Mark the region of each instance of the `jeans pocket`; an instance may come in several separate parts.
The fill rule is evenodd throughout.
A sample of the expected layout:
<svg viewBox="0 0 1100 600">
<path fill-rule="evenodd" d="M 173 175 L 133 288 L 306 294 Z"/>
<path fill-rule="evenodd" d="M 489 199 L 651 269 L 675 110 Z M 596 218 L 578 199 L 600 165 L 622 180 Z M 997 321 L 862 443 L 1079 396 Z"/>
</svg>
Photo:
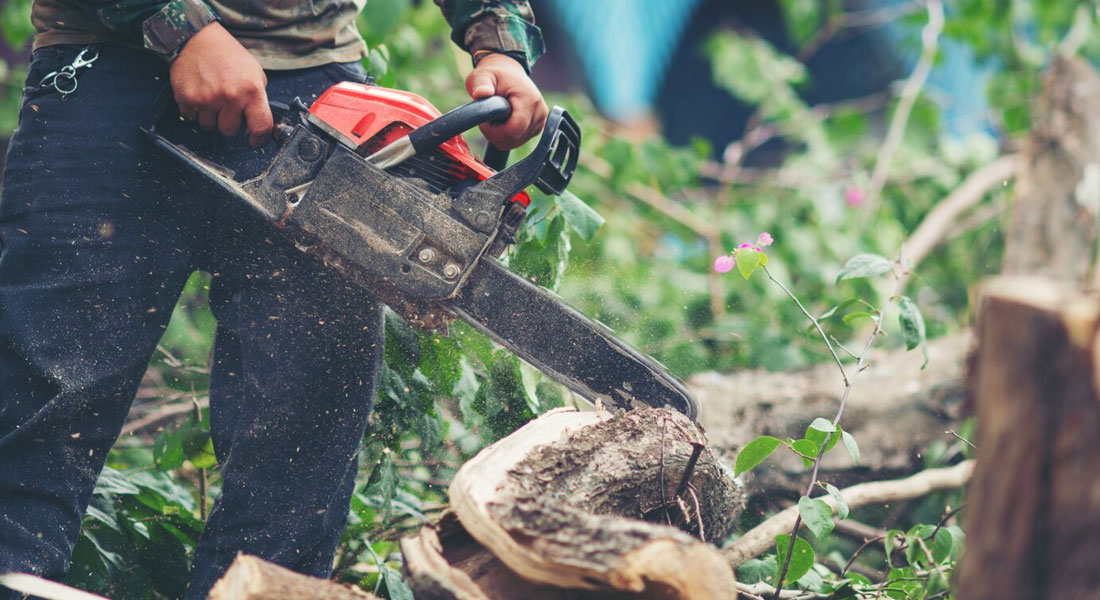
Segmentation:
<svg viewBox="0 0 1100 600">
<path fill-rule="evenodd" d="M 33 51 L 31 61 L 28 67 L 23 91 L 24 99 L 32 99 L 40 97 L 48 93 L 57 91 L 52 85 L 43 85 L 47 76 L 61 68 L 63 61 L 64 51 L 62 46 L 50 46 Z"/>
</svg>

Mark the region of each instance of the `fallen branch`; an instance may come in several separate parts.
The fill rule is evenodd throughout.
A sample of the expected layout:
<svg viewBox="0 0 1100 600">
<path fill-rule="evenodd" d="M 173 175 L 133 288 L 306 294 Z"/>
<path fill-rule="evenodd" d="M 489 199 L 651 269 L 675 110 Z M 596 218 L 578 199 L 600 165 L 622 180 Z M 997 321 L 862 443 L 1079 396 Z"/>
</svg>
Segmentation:
<svg viewBox="0 0 1100 600">
<path fill-rule="evenodd" d="M 914 499 L 936 491 L 961 487 L 969 480 L 974 466 L 974 461 L 968 460 L 952 467 L 927 470 L 904 479 L 864 483 L 853 486 L 840 491 L 850 509 L 883 502 Z M 758 525 L 723 549 L 725 556 L 736 566 L 774 547 L 776 536 L 787 532 L 793 525 L 799 514 L 797 505 L 793 505 Z M 836 511 L 834 500 L 828 495 L 820 497 Z"/>
<path fill-rule="evenodd" d="M 136 419 L 127 422 L 122 429 L 121 435 L 130 434 L 164 420 L 193 411 L 195 408 L 195 404 L 188 402 L 182 402 L 177 404 L 168 404 L 148 414 Z M 209 404 L 209 398 L 197 399 L 198 406 L 205 409 Z M 187 396 L 181 394 L 181 398 L 186 398 Z"/>
</svg>

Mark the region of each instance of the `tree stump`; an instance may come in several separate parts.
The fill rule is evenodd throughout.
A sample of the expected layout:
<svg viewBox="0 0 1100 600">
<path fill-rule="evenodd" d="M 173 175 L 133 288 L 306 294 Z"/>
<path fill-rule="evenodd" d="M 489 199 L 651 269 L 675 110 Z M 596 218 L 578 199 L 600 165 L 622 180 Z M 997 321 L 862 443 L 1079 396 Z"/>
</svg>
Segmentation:
<svg viewBox="0 0 1100 600">
<path fill-rule="evenodd" d="M 718 598 L 735 596 L 733 570 L 715 546 L 699 539 L 722 540 L 730 531 L 744 501 L 740 487 L 708 448 L 700 428 L 681 414 L 671 410 L 641 409 L 618 415 L 561 409 L 545 414 L 480 453 L 461 468 L 449 489 L 454 517 L 401 542 L 409 580 L 418 598 L 504 599 L 509 598 Z"/>
<path fill-rule="evenodd" d="M 1036 106 L 1033 125 L 1023 151 L 1023 159 L 1017 182 L 1017 199 L 1006 241 L 1004 272 L 1011 275 L 1042 274 L 1047 277 L 1068 281 L 1085 282 L 1093 268 L 1098 218 L 1100 214 L 1100 134 L 1100 77 L 1087 62 L 1079 58 L 1057 57 L 1044 75 L 1042 92 Z"/>
<path fill-rule="evenodd" d="M 986 284 L 978 326 L 978 348 L 971 377 L 979 427 L 977 439 L 978 459 L 967 502 L 967 545 L 961 567 L 957 597 L 972 600 L 1011 598 L 1100 599 L 1100 479 L 1095 475 L 1100 461 L 1100 395 L 1098 389 L 1100 301 L 1040 279 L 1001 278 Z"/>
</svg>

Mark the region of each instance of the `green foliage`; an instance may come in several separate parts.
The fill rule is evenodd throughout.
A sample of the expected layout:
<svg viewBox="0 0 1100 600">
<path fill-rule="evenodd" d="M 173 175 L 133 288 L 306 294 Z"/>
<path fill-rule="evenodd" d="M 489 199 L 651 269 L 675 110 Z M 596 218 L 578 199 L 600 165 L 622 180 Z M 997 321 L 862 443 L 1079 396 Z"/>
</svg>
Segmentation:
<svg viewBox="0 0 1100 600">
<path fill-rule="evenodd" d="M 846 279 L 870 277 L 890 272 L 893 268 L 893 263 L 887 259 L 876 254 L 858 254 L 847 261 L 837 274 L 836 283 Z"/>
<path fill-rule="evenodd" d="M 912 350 L 920 345 L 924 356 L 924 361 L 922 369 L 927 365 L 928 361 L 926 330 L 923 318 L 917 305 L 908 296 L 902 296 L 899 300 L 899 322 L 907 350 Z"/>
<path fill-rule="evenodd" d="M 749 471 L 759 464 L 764 460 L 781 445 L 782 441 L 771 436 L 763 436 L 754 440 L 745 446 L 739 453 L 735 462 L 735 475 L 739 476 L 744 473 Z"/>
<path fill-rule="evenodd" d="M 799 513 L 803 522 L 818 539 L 825 539 L 833 530 L 835 525 L 833 520 L 832 509 L 828 504 L 819 499 L 812 499 L 803 495 L 798 502 Z M 792 576 L 793 580 L 798 578 Z"/>
<path fill-rule="evenodd" d="M 859 463 L 860 459 L 860 454 L 858 444 L 854 437 L 850 434 L 846 432 L 842 432 L 842 438 L 846 449 L 853 463 Z"/>
<path fill-rule="evenodd" d="M 69 576 L 69 584 L 114 598 L 181 597 L 186 584 L 186 566 L 203 525 L 196 516 L 196 506 L 190 490 L 174 482 L 169 474 L 156 471 L 119 471 L 107 466 L 102 473 L 83 521 L 81 535 L 73 554 L 73 566 Z"/>
<path fill-rule="evenodd" d="M 787 581 L 797 581 L 809 572 L 815 561 L 816 555 L 811 545 L 805 539 L 795 536 L 787 573 Z M 776 536 L 776 562 L 781 570 L 787 559 L 787 552 L 791 545 L 791 536 L 786 534 Z"/>
</svg>

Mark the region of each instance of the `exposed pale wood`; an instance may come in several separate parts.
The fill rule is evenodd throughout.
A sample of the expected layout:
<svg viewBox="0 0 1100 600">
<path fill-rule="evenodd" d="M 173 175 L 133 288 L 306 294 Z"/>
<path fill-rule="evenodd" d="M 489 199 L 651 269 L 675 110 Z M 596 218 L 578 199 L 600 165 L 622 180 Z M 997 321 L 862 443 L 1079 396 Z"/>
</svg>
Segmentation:
<svg viewBox="0 0 1100 600">
<path fill-rule="evenodd" d="M 973 470 L 974 461 L 965 461 L 952 467 L 926 470 L 904 479 L 863 483 L 840 490 L 847 504 L 852 509 L 878 503 L 902 501 L 921 497 L 940 490 L 958 488 L 966 484 Z M 778 513 L 735 540 L 723 550 L 732 564 L 737 565 L 773 548 L 775 536 L 789 532 L 793 526 L 798 513 L 798 505 L 793 505 Z M 835 510 L 835 501 L 828 495 L 819 497 Z"/>
<path fill-rule="evenodd" d="M 630 592 L 626 597 L 687 598 L 731 597 L 734 581 L 731 568 L 717 548 L 680 529 L 640 519 L 663 520 L 667 517 L 689 530 L 719 539 L 730 530 L 743 502 L 742 491 L 710 451 L 704 448 L 690 478 L 692 492 L 699 503 L 699 511 L 685 520 L 673 497 L 695 445 L 707 443 L 701 431 L 683 415 L 672 410 L 641 409 L 615 416 L 605 412 L 578 412 L 566 409 L 549 412 L 478 454 L 461 468 L 450 488 L 451 505 L 463 528 L 509 570 L 530 582 L 599 593 Z M 415 577 L 441 569 L 442 543 L 422 534 L 419 540 L 406 542 L 408 569 Z M 466 585 L 472 581 L 487 598 L 515 598 L 487 594 L 484 575 L 466 565 L 465 578 L 454 573 L 421 577 L 458 598 L 480 598 Z M 426 555 L 426 562 L 413 564 Z"/>
<path fill-rule="evenodd" d="M 208 596 L 209 600 L 346 600 L 380 599 L 374 595 L 353 587 L 340 585 L 333 582 L 300 574 L 252 556 L 242 554 L 238 556 L 224 575 L 215 584 Z"/>
<path fill-rule="evenodd" d="M 5 588 L 44 600 L 110 600 L 101 596 L 93 594 L 59 583 L 29 574 L 8 572 L 0 574 L 0 588 Z"/>
<path fill-rule="evenodd" d="M 1082 59 L 1057 56 L 1044 76 L 1042 92 L 1035 107 L 1032 128 L 1023 152 L 1023 159 L 1016 186 L 1017 198 L 1011 225 L 1006 236 L 1004 270 L 1006 274 L 1042 274 L 1047 277 L 1069 281 L 1085 282 L 1093 270 L 1098 218 L 1100 214 L 1100 108 L 1100 75 Z"/>
<path fill-rule="evenodd" d="M 1008 598 L 1100 599 L 1100 489 L 1096 474 L 1100 459 L 1100 395 L 1097 391 L 1098 329 L 1100 325 L 1100 298 L 1087 296 L 1047 280 L 1002 277 L 985 285 L 978 327 L 979 344 L 972 377 L 978 420 L 978 464 L 969 489 L 966 548 L 959 576 L 958 597 L 973 600 Z"/>
<path fill-rule="evenodd" d="M 434 526 L 422 528 L 416 535 L 404 538 L 401 542 L 407 580 L 415 591 L 417 600 L 490 600 L 496 598 L 522 598 L 526 600 L 623 600 L 638 599 L 638 594 L 624 592 L 592 591 L 569 589 L 529 582 L 512 571 L 466 532 L 452 512 L 447 512 Z"/>
<path fill-rule="evenodd" d="M 965 358 L 972 342 L 967 332 L 929 342 L 930 364 L 922 371 L 920 352 L 899 350 L 876 353 L 871 364 L 852 391 L 842 426 L 859 440 L 862 456 L 861 464 L 853 465 L 844 450 L 834 450 L 823 459 L 821 478 L 841 487 L 870 479 L 886 479 L 913 473 L 923 468 L 921 454 L 933 440 L 955 441 L 944 432 L 955 427 L 965 392 Z M 707 373 L 692 377 L 687 384 L 702 404 L 700 420 L 715 451 L 724 453 L 730 465 L 740 448 L 762 434 L 783 438 L 800 436 L 815 416 L 832 416 L 844 387 L 834 364 L 823 364 L 802 371 L 788 372 L 743 371 L 729 374 Z M 785 491 L 800 494 L 807 477 L 801 461 L 791 453 L 776 453 L 745 478 L 750 490 Z M 904 429 L 905 435 L 897 435 L 898 428 Z"/>
</svg>

